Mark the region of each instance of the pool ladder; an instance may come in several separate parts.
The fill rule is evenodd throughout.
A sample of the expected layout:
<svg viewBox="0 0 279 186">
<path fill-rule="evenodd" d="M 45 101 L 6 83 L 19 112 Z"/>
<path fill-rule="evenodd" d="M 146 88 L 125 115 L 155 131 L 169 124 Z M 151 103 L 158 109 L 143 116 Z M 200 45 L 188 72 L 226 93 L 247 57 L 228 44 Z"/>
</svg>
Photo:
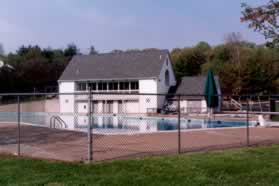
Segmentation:
<svg viewBox="0 0 279 186">
<path fill-rule="evenodd" d="M 50 128 L 58 128 L 62 129 L 63 128 L 67 128 L 67 125 L 64 120 L 62 120 L 60 116 L 52 116 L 50 119 Z"/>
</svg>

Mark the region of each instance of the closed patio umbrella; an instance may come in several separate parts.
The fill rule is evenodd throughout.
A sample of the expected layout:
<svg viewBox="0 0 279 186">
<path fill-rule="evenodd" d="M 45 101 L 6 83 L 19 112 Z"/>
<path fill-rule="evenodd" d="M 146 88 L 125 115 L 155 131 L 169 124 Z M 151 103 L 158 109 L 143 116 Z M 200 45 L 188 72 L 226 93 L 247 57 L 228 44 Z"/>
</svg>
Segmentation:
<svg viewBox="0 0 279 186">
<path fill-rule="evenodd" d="M 207 105 L 207 106 L 210 110 L 209 111 L 209 118 L 213 112 L 213 109 L 217 107 L 218 107 L 219 103 L 218 97 L 218 93 L 216 84 L 213 72 L 211 71 L 213 70 L 209 70 L 207 76 L 205 87 L 204 93 Z"/>
</svg>

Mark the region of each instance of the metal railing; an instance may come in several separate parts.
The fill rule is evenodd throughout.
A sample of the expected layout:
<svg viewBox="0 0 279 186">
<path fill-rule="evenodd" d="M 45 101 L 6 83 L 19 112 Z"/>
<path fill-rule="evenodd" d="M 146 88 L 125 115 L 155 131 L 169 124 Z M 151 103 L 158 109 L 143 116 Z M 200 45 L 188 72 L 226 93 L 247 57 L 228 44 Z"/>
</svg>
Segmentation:
<svg viewBox="0 0 279 186">
<path fill-rule="evenodd" d="M 64 120 L 61 120 L 63 119 L 59 116 L 52 116 L 50 119 L 50 124 L 49 128 L 53 128 L 56 129 L 54 128 L 58 129 L 56 128 L 61 129 L 66 129 L 67 127 L 67 125 Z M 57 124 L 58 121 L 58 126 Z"/>
<path fill-rule="evenodd" d="M 236 99 L 231 98 L 231 105 L 232 105 L 238 109 L 241 110 L 243 109 L 242 106 L 243 105 L 235 100 Z"/>
</svg>

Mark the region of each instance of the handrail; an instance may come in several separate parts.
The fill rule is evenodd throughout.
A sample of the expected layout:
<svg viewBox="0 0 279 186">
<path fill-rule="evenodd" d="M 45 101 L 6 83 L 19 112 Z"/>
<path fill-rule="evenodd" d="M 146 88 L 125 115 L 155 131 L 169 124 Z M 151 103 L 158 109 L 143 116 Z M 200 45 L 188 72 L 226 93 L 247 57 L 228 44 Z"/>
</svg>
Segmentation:
<svg viewBox="0 0 279 186">
<path fill-rule="evenodd" d="M 64 125 L 64 128 L 67 128 L 67 125 L 63 119 L 59 116 L 57 116 L 57 119 L 61 121 L 60 122 Z"/>
<path fill-rule="evenodd" d="M 52 116 L 50 119 L 50 128 L 55 128 L 55 120 L 56 116 Z"/>
<path fill-rule="evenodd" d="M 62 128 L 67 128 L 67 125 L 64 120 L 61 120 L 63 119 L 59 116 L 52 116 L 50 119 L 50 128 L 56 128 L 56 120 L 59 124 L 59 127 L 58 128 Z"/>
<path fill-rule="evenodd" d="M 237 102 L 235 99 L 231 98 L 231 104 L 241 110 L 243 109 L 241 108 L 243 108 L 241 103 Z"/>
</svg>

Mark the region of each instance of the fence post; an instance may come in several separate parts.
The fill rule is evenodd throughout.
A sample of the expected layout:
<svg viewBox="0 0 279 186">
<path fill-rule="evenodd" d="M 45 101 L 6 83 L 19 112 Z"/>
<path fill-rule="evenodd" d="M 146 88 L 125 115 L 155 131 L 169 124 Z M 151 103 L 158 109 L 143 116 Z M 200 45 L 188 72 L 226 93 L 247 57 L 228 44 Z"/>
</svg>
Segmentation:
<svg viewBox="0 0 279 186">
<path fill-rule="evenodd" d="M 250 134 L 250 133 L 249 129 L 250 131 L 249 124 L 249 113 L 250 107 L 248 98 L 247 100 L 246 98 L 247 102 L 247 107 L 246 111 L 247 109 L 246 114 L 246 136 L 247 140 L 246 138 L 247 146 L 251 145 L 250 144 L 250 136 L 249 138 Z"/>
<path fill-rule="evenodd" d="M 88 160 L 90 163 L 93 159 L 92 144 L 92 130 L 91 123 L 92 125 L 91 118 L 91 113 L 92 115 L 91 109 L 92 99 L 91 95 L 92 97 L 91 92 L 91 87 L 89 87 L 89 91 L 88 104 Z"/>
<path fill-rule="evenodd" d="M 181 151 L 181 115 L 180 100 L 180 95 L 178 95 L 178 152 L 180 155 Z"/>
<path fill-rule="evenodd" d="M 20 123 L 20 119 L 21 121 L 20 116 L 21 118 L 20 113 L 21 115 L 20 111 L 21 113 L 20 106 L 20 96 L 17 96 L 17 126 L 18 130 L 16 131 L 18 131 L 17 138 L 17 155 L 20 156 L 21 152 L 20 153 L 21 148 L 20 150 L 21 138 Z"/>
</svg>

